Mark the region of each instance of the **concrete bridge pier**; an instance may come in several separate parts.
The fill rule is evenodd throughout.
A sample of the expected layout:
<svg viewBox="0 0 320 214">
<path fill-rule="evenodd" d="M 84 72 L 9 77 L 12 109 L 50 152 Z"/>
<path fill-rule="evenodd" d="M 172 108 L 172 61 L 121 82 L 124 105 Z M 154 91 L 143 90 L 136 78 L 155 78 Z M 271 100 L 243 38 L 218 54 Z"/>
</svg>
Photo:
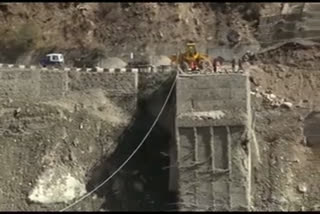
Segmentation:
<svg viewBox="0 0 320 214">
<path fill-rule="evenodd" d="M 193 76 L 181 75 L 178 78 L 176 88 L 176 113 L 175 128 L 176 142 L 172 148 L 171 157 L 172 165 L 176 167 L 171 167 L 170 190 L 178 192 L 178 210 L 183 211 L 248 211 L 250 206 L 250 200 L 251 152 L 250 145 L 248 140 L 251 126 L 250 97 L 249 83 L 247 74 L 213 74 L 211 75 L 191 75 Z"/>
</svg>

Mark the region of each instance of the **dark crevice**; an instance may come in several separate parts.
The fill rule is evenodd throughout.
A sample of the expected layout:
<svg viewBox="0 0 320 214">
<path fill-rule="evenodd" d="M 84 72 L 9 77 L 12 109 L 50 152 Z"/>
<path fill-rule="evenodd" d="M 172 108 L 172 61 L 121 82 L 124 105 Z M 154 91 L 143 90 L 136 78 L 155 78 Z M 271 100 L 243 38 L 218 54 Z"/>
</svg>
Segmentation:
<svg viewBox="0 0 320 214">
<path fill-rule="evenodd" d="M 105 201 L 101 208 L 105 210 L 116 211 L 163 211 L 176 209 L 176 207 L 169 204 L 175 204 L 176 200 L 176 194 L 169 191 L 169 167 L 170 163 L 169 156 L 169 144 L 174 138 L 172 127 L 174 116 L 174 96 L 171 97 L 158 122 L 142 146 L 121 171 L 117 174 L 97 192 L 98 197 L 103 198 Z M 151 113 L 150 108 L 156 111 L 162 107 L 153 105 L 162 105 L 167 94 L 172 83 L 171 79 L 159 89 L 146 99 L 140 99 L 138 103 L 138 109 L 134 120 L 128 128 L 123 133 L 118 140 L 118 145 L 116 150 L 111 157 L 104 158 L 97 166 L 93 168 L 90 174 L 91 180 L 88 182 L 87 189 L 90 190 L 97 186 L 117 169 L 130 155 L 140 143 L 148 131 L 157 116 Z M 161 99 L 161 102 L 154 103 L 154 101 Z"/>
</svg>

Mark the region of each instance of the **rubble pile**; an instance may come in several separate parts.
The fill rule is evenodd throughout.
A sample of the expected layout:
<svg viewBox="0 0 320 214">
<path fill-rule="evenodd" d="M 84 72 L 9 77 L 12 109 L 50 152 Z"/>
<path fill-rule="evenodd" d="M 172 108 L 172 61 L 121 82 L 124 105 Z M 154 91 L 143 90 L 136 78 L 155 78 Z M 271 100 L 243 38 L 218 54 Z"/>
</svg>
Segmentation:
<svg viewBox="0 0 320 214">
<path fill-rule="evenodd" d="M 286 98 L 284 98 L 277 96 L 270 91 L 272 90 L 263 90 L 261 86 L 254 88 L 251 92 L 251 94 L 257 96 L 255 97 L 260 97 L 268 104 L 273 108 L 282 107 L 290 109 L 293 107 L 293 103 L 289 102 Z"/>
</svg>

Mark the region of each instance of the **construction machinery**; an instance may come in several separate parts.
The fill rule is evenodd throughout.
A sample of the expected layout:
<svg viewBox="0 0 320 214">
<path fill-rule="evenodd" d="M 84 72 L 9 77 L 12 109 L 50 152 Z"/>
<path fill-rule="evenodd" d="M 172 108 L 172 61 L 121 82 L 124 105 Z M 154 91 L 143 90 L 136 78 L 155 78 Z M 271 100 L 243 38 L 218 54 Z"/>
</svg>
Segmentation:
<svg viewBox="0 0 320 214">
<path fill-rule="evenodd" d="M 144 54 L 142 53 L 138 54 L 140 53 L 133 54 L 135 53 L 130 53 L 130 59 L 126 67 L 127 68 L 144 68 L 146 69 L 151 68 L 149 69 L 153 68 L 153 65 L 151 63 L 150 58 L 149 58 Z"/>
<path fill-rule="evenodd" d="M 186 51 L 183 53 L 179 53 L 176 55 L 170 56 L 171 62 L 174 65 L 178 66 L 183 72 L 190 71 L 196 72 L 194 71 L 203 72 L 213 72 L 213 66 L 208 56 L 209 55 L 202 54 L 198 52 L 197 51 L 195 43 L 189 41 L 186 45 Z"/>
</svg>

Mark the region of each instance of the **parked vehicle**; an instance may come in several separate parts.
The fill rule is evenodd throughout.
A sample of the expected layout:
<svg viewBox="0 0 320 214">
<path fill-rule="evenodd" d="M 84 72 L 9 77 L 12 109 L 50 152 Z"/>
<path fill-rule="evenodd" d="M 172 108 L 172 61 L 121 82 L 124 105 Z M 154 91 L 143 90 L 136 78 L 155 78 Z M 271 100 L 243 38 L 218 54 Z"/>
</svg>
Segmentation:
<svg viewBox="0 0 320 214">
<path fill-rule="evenodd" d="M 64 58 L 63 54 L 57 53 L 51 53 L 49 54 L 48 54 L 42 59 L 40 61 L 41 66 L 45 67 L 49 66 L 53 66 L 56 67 L 54 66 L 60 67 L 64 65 Z"/>
</svg>

